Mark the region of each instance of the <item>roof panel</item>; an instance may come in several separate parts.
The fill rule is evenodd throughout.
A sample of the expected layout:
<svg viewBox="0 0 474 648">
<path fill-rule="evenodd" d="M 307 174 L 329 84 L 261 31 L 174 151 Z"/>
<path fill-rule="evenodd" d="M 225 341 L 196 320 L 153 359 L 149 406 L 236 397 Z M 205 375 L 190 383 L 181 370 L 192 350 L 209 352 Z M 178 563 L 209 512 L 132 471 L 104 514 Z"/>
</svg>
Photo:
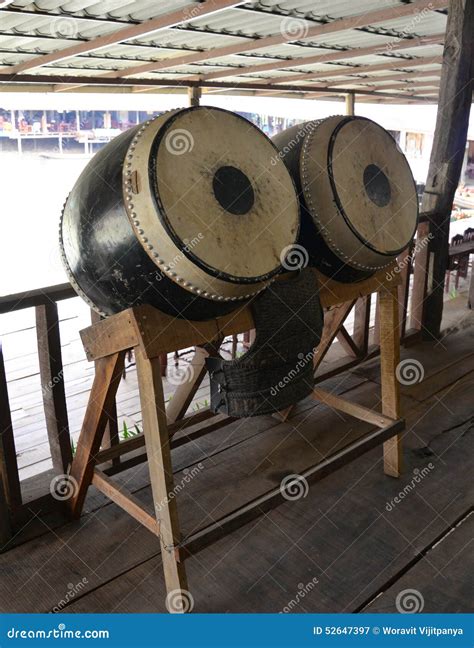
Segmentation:
<svg viewBox="0 0 474 648">
<path fill-rule="evenodd" d="M 239 7 L 229 8 L 213 14 L 199 15 L 202 4 L 197 0 L 50 0 L 16 0 L 1 12 L 0 65 L 9 66 L 19 64 L 43 53 L 49 53 L 123 29 L 128 24 L 135 24 L 183 8 L 189 20 L 180 26 L 168 27 L 123 43 L 115 44 L 27 71 L 36 74 L 81 76 L 99 75 L 110 70 L 126 71 L 149 62 L 169 61 L 170 67 L 137 75 L 137 78 L 171 81 L 222 70 L 233 75 L 222 78 L 229 83 L 287 78 L 304 72 L 327 73 L 325 77 L 307 81 L 309 85 L 321 84 L 338 74 L 340 67 L 353 66 L 355 72 L 336 77 L 338 83 L 350 83 L 358 74 L 357 67 L 374 64 L 399 62 L 401 70 L 406 57 L 438 57 L 443 49 L 437 45 L 414 47 L 411 38 L 443 33 L 447 16 L 442 12 L 423 11 L 409 17 L 374 24 L 361 28 L 308 37 L 306 32 L 312 27 L 337 18 L 406 5 L 406 0 L 320 0 L 254 0 Z M 208 59 L 201 63 L 173 66 L 173 59 L 187 53 L 215 50 L 236 44 L 242 46 L 242 52 Z M 334 63 L 295 64 L 278 70 L 279 61 L 329 55 L 347 49 L 346 57 Z M 254 41 L 269 35 L 290 36 L 293 40 L 269 47 L 254 49 Z M 389 43 L 400 41 L 400 34 L 407 38 L 406 49 L 393 52 Z M 367 83 L 387 85 L 381 71 L 367 77 Z M 380 47 L 380 54 L 357 56 L 358 48 Z M 247 70 L 262 64 L 275 64 L 275 69 L 251 72 Z M 417 69 L 439 71 L 439 66 L 430 66 L 429 61 Z M 241 67 L 248 71 L 240 76 Z M 432 76 L 423 79 L 433 82 Z"/>
<path fill-rule="evenodd" d="M 391 7 L 400 6 L 401 2 L 398 0 L 359 0 L 355 9 L 355 3 L 351 0 L 320 0 L 316 3 L 312 0 L 263 0 L 259 2 L 252 3 L 253 6 L 267 11 L 274 9 L 283 12 L 293 12 L 297 15 L 311 14 L 314 16 L 329 16 L 333 18 L 337 18 L 376 10 Z"/>
</svg>

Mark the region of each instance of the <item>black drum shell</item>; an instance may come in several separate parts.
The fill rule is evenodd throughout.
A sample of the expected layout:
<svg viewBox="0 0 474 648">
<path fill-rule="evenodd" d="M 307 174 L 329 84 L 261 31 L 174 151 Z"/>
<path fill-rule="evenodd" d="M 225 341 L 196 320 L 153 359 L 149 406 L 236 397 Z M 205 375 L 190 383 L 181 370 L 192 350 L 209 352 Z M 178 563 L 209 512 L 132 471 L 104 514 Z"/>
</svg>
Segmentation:
<svg viewBox="0 0 474 648">
<path fill-rule="evenodd" d="M 300 171 L 300 160 L 305 137 L 320 121 L 302 123 L 285 130 L 275 135 L 272 140 L 278 150 L 294 181 L 299 198 L 301 223 L 299 237 L 297 243 L 307 250 L 309 257 L 309 264 L 317 269 L 327 276 L 342 282 L 349 283 L 363 280 L 373 275 L 375 271 L 367 271 L 352 267 L 338 258 L 325 242 L 316 225 L 307 207 L 302 187 Z"/>
<path fill-rule="evenodd" d="M 239 305 L 234 302 L 218 302 L 198 296 L 186 290 L 173 281 L 153 262 L 137 239 L 126 212 L 124 204 L 122 175 L 128 149 L 140 125 L 118 136 L 97 153 L 83 171 L 67 199 L 63 212 L 60 231 L 60 237 L 64 260 L 71 282 L 86 299 L 88 303 L 103 315 L 110 315 L 131 307 L 147 303 L 170 315 L 188 319 L 205 320 L 230 312 Z"/>
</svg>

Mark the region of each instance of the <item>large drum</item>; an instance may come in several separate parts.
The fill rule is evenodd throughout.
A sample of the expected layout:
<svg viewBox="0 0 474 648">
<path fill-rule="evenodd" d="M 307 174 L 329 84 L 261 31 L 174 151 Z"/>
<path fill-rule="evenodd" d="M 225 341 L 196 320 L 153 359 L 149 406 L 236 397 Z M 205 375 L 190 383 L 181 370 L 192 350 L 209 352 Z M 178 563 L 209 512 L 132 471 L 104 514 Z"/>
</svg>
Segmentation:
<svg viewBox="0 0 474 648">
<path fill-rule="evenodd" d="M 323 120 L 304 123 L 276 135 L 273 140 L 295 180 L 301 204 L 302 220 L 299 242 L 307 251 L 312 264 L 328 276 L 346 282 L 361 280 L 389 265 L 409 244 L 415 233 L 418 213 L 418 202 L 415 184 L 407 161 L 388 132 L 369 119 L 350 116 L 335 116 Z"/>
<path fill-rule="evenodd" d="M 262 290 L 280 270 L 283 251 L 297 241 L 299 229 L 299 208 L 293 180 L 270 140 L 248 121 L 230 112 L 215 108 L 196 107 L 170 112 L 121 134 L 95 155 L 82 173 L 67 200 L 63 212 L 60 230 L 62 256 L 72 285 L 88 304 L 104 316 L 141 303 L 148 303 L 172 315 L 193 319 L 207 319 L 232 310 L 237 304 Z"/>
</svg>

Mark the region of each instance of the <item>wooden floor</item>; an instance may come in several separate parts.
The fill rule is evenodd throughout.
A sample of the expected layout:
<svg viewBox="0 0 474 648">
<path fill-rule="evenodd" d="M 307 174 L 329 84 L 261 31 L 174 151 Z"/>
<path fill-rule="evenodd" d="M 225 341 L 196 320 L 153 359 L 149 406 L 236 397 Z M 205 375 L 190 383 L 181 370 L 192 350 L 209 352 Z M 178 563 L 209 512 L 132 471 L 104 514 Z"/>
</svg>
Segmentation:
<svg viewBox="0 0 474 648">
<path fill-rule="evenodd" d="M 440 343 L 422 343 L 402 350 L 402 357 L 420 362 L 425 378 L 416 384 L 402 386 L 402 409 L 407 422 L 405 437 L 405 472 L 398 481 L 382 474 L 381 449 L 377 448 L 326 479 L 311 486 L 305 496 L 286 503 L 186 561 L 195 612 L 373 612 L 392 612 L 406 590 L 415 590 L 425 612 L 468 612 L 474 600 L 472 539 L 473 535 L 474 331 L 474 312 L 464 309 L 461 314 L 448 304 L 445 313 L 451 324 Z M 54 519 L 33 520 L 15 540 L 17 546 L 0 556 L 0 610 L 11 612 L 45 612 L 60 608 L 67 612 L 165 612 L 165 595 L 158 542 L 155 537 L 91 487 L 81 522 L 62 524 Z M 280 483 L 285 476 L 298 473 L 370 430 L 370 426 L 307 399 L 299 404 L 289 422 L 282 423 L 269 416 L 237 421 L 173 452 L 181 525 L 187 534 Z M 374 408 L 379 405 L 379 361 L 373 360 L 326 382 L 325 388 Z M 145 505 L 152 505 L 146 463 L 117 476 Z M 26 486 L 34 493 L 34 478 Z"/>
</svg>

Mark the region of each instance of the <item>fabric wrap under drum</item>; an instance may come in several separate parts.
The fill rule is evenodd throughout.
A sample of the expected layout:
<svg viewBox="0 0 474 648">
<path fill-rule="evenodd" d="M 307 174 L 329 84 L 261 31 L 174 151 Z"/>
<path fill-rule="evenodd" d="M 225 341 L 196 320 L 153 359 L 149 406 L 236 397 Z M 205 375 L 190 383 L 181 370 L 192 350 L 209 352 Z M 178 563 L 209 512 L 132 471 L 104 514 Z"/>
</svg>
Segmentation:
<svg viewBox="0 0 474 648">
<path fill-rule="evenodd" d="M 295 403 L 310 394 L 314 386 L 313 365 L 314 350 L 320 341 L 323 325 L 323 311 L 319 300 L 318 283 L 315 269 L 308 268 L 274 282 L 251 302 L 251 306 L 256 332 L 256 338 L 249 351 L 239 359 L 228 361 L 219 356 L 206 358 L 206 366 L 210 374 L 211 396 L 211 410 L 235 417 L 248 417 L 277 412 Z"/>
<path fill-rule="evenodd" d="M 169 112 L 125 132 L 103 147 L 89 162 L 70 193 L 63 211 L 60 228 L 61 255 L 71 284 L 89 306 L 105 316 L 145 302 L 171 315 L 194 320 L 210 319 L 230 311 L 265 288 L 281 268 L 282 251 L 296 241 L 299 229 L 299 208 L 293 181 L 273 144 L 257 127 L 238 115 L 218 108 L 195 107 Z"/>
<path fill-rule="evenodd" d="M 415 183 L 408 163 L 391 135 L 376 123 L 363 117 L 345 116 L 334 116 L 326 119 L 299 124 L 272 137 L 295 182 L 301 207 L 301 226 L 298 244 L 306 249 L 311 264 L 331 278 L 346 282 L 359 281 L 392 264 L 398 255 L 408 246 L 414 235 L 417 224 L 418 204 Z"/>
</svg>

